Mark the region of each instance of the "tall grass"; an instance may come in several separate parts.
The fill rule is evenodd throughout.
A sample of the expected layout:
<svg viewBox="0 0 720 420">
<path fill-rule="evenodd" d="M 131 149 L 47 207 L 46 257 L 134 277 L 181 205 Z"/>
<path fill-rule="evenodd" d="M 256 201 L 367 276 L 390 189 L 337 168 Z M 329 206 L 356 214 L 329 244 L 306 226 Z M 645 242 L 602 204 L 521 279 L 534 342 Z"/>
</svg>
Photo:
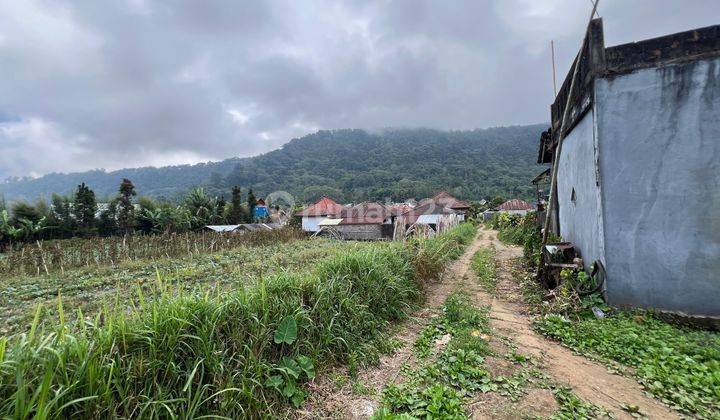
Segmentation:
<svg viewBox="0 0 720 420">
<path fill-rule="evenodd" d="M 457 258 L 461 255 L 466 245 L 473 241 L 476 230 L 474 226 L 468 223 L 463 223 L 453 228 L 443 234 L 430 238 L 416 238 L 409 243 L 414 252 L 413 264 L 420 278 L 427 280 L 437 280 L 448 262 Z"/>
<path fill-rule="evenodd" d="M 156 298 L 145 298 L 140 291 L 137 311 L 107 311 L 91 320 L 78 316 L 82 323 L 71 328 L 64 324 L 62 300 L 58 299 L 59 326 L 51 332 L 40 332 L 36 321 L 28 332 L 12 339 L 0 338 L 0 416 L 14 418 L 108 418 L 112 417 L 187 418 L 209 415 L 231 418 L 266 416 L 286 405 L 288 396 L 267 385 L 272 375 L 292 373 L 287 364 L 305 357 L 315 365 L 346 362 L 349 355 L 380 334 L 388 324 L 404 317 L 407 311 L 422 299 L 421 285 L 425 274 L 418 270 L 420 260 L 431 259 L 445 262 L 461 254 L 463 245 L 471 240 L 474 228 L 461 226 L 442 236 L 406 246 L 399 244 L 379 244 L 370 248 L 345 252 L 322 262 L 312 271 L 275 274 L 229 293 L 181 294 L 169 292 L 159 275 Z M 296 326 L 296 340 L 278 343 L 276 329 L 287 318 Z M 427 265 L 435 267 L 438 261 L 428 261 Z"/>
</svg>

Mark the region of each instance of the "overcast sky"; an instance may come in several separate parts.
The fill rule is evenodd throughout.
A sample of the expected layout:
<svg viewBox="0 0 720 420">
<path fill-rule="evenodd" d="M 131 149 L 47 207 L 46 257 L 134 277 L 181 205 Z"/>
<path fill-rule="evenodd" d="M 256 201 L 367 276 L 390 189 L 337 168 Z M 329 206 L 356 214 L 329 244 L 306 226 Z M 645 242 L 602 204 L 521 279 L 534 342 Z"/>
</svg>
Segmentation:
<svg viewBox="0 0 720 420">
<path fill-rule="evenodd" d="M 319 128 L 429 127 L 447 129 L 466 129 L 548 121 L 552 90 L 550 40 L 555 39 L 559 82 L 563 78 L 580 43 L 591 7 L 591 0 L 341 1 L 172 1 L 116 0 L 100 1 L 0 0 L 0 178 L 92 169 L 188 163 L 259 154 Z M 598 9 L 604 20 L 607 46 L 719 23 L 720 0 L 602 0 Z"/>
</svg>

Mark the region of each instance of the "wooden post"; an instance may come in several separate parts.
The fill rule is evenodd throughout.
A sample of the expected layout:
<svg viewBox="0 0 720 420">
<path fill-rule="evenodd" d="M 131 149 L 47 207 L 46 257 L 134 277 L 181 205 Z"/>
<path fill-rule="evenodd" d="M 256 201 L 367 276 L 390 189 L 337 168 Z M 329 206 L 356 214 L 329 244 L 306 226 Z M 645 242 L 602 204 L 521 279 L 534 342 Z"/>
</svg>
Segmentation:
<svg viewBox="0 0 720 420">
<path fill-rule="evenodd" d="M 580 50 L 577 55 L 573 64 L 572 76 L 564 109 L 561 121 L 560 129 L 557 134 L 557 144 L 553 158 L 553 162 L 551 174 L 551 185 L 550 200 L 548 204 L 542 238 L 540 259 L 537 274 L 538 278 L 542 271 L 544 263 L 544 254 L 542 250 L 547 243 L 549 232 L 551 216 L 555 206 L 557 191 L 557 174 L 567 122 L 574 91 L 580 66 L 580 63 L 585 44 L 589 41 L 588 36 L 593 17 L 596 12 L 599 0 L 595 0 L 593 6 Z"/>
</svg>

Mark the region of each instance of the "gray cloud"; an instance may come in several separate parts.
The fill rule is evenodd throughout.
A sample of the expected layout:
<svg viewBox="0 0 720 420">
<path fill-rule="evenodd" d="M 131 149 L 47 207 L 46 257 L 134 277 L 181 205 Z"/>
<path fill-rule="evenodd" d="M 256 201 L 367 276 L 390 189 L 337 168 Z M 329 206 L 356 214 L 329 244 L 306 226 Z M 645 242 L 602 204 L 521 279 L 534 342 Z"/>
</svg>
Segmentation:
<svg viewBox="0 0 720 420">
<path fill-rule="evenodd" d="M 552 94 L 549 41 L 554 38 L 557 48 L 558 78 L 562 79 L 578 47 L 591 4 L 582 0 L 394 1 L 365 2 L 361 1 L 181 1 L 119 0 L 114 2 L 24 1 L 0 0 L 0 177 L 88 169 L 183 163 L 257 154 L 277 147 L 291 138 L 322 128 L 377 128 L 393 126 L 417 126 L 459 129 L 547 121 Z M 612 45 L 713 24 L 720 11 L 718 1 L 603 0 L 598 11 L 604 17 L 606 44 Z"/>
</svg>

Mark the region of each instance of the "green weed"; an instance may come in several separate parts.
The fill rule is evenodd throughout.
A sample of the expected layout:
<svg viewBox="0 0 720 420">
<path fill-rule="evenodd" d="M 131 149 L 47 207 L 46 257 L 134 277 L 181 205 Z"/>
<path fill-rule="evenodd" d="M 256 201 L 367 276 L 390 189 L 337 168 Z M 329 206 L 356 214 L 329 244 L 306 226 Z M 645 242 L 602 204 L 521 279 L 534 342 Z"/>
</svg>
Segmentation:
<svg viewBox="0 0 720 420">
<path fill-rule="evenodd" d="M 604 319 L 589 318 L 574 322 L 557 315 L 549 315 L 536 321 L 536 329 L 547 336 L 559 340 L 565 345 L 580 352 L 603 357 L 633 367 L 635 376 L 648 391 L 673 407 L 686 413 L 708 418 L 720 417 L 720 333 L 692 330 L 673 326 L 658 319 L 651 314 L 619 312 Z"/>
<path fill-rule="evenodd" d="M 476 392 L 486 392 L 497 389 L 496 385 L 485 368 L 483 355 L 487 353 L 487 343 L 480 337 L 482 332 L 489 331 L 487 311 L 475 308 L 466 296 L 458 293 L 447 297 L 442 309 L 442 315 L 434 318 L 430 325 L 422 332 L 415 344 L 415 352 L 428 362 L 413 370 L 406 367 L 401 370 L 405 379 L 404 383 L 388 385 L 383 393 L 384 406 L 374 417 L 378 419 L 416 417 L 435 418 L 466 418 L 462 405 L 464 398 Z M 435 340 L 448 333 L 451 339 L 434 358 L 427 358 L 436 351 Z"/>
<path fill-rule="evenodd" d="M 555 398 L 559 405 L 559 410 L 550 418 L 554 420 L 565 420 L 586 419 L 603 417 L 610 418 L 614 418 L 612 413 L 603 408 L 582 400 L 573 393 L 570 388 L 559 387 L 554 390 Z"/>
<path fill-rule="evenodd" d="M 495 293 L 497 288 L 496 268 L 496 264 L 493 258 L 494 254 L 493 250 L 489 248 L 482 248 L 476 252 L 471 261 L 471 266 L 475 273 L 481 285 L 490 293 Z"/>
</svg>

